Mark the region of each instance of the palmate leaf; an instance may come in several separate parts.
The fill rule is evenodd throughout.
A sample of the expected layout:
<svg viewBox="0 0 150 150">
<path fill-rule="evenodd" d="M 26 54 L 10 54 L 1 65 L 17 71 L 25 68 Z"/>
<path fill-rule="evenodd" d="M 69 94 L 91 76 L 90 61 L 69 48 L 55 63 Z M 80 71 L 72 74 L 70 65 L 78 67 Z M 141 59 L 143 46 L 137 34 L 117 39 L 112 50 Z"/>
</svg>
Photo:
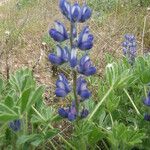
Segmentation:
<svg viewBox="0 0 150 150">
<path fill-rule="evenodd" d="M 112 93 L 108 96 L 108 100 L 106 100 L 106 104 L 107 108 L 110 112 L 112 112 L 116 110 L 119 104 L 120 100 L 120 96 L 115 95 L 115 92 L 110 92 Z"/>
<path fill-rule="evenodd" d="M 41 134 L 33 134 L 29 135 L 23 135 L 19 137 L 17 141 L 17 145 L 19 145 L 23 144 L 27 142 L 31 142 L 41 139 L 40 142 L 41 140 L 40 144 L 42 142 L 42 138 Z"/>
<path fill-rule="evenodd" d="M 106 74 L 106 80 L 108 83 L 110 87 L 119 88 L 124 88 L 129 86 L 137 80 L 137 78 L 135 77 L 133 72 L 131 68 L 130 70 L 125 64 L 122 63 L 124 62 L 114 63 L 116 62 L 109 64 L 106 66 L 106 71 L 105 76 Z"/>
<path fill-rule="evenodd" d="M 19 115 L 10 108 L 4 104 L 0 103 L 0 121 L 9 121 L 19 118 Z"/>
<path fill-rule="evenodd" d="M 29 98 L 33 88 L 29 87 L 31 88 L 26 89 L 22 94 L 20 100 L 21 109 L 21 113 L 22 113 L 26 110 L 27 104 L 29 100 Z"/>
<path fill-rule="evenodd" d="M 135 130 L 132 126 L 131 128 L 126 126 L 122 123 L 119 124 L 117 123 L 113 126 L 112 131 L 113 132 L 109 132 L 108 136 L 108 140 L 109 140 L 113 148 L 113 149 L 124 148 L 128 148 L 128 149 L 133 147 L 137 145 L 137 144 L 141 144 L 143 139 L 145 138 L 145 133 L 144 133 L 141 131 L 137 129 Z"/>
<path fill-rule="evenodd" d="M 28 111 L 34 103 L 37 103 L 38 104 L 39 102 L 40 104 L 43 99 L 42 97 L 44 92 L 44 87 L 42 86 L 37 87 L 32 93 L 31 93 L 28 101 L 26 107 Z"/>
<path fill-rule="evenodd" d="M 5 122 L 17 119 L 19 118 L 19 116 L 15 114 L 11 114 L 3 113 L 4 114 L 0 113 L 0 120 L 1 122 Z"/>
<path fill-rule="evenodd" d="M 149 55 L 146 57 L 139 57 L 136 59 L 135 66 L 135 71 L 137 78 L 138 76 L 140 80 L 143 84 L 147 84 L 150 83 L 150 56 Z"/>
<path fill-rule="evenodd" d="M 24 113 L 26 111 L 30 111 L 30 110 L 33 104 L 34 105 L 38 106 L 41 105 L 42 101 L 42 97 L 44 92 L 44 87 L 42 86 L 37 87 L 34 79 L 32 73 L 32 71 L 26 68 L 22 68 L 18 70 L 13 74 L 11 75 L 9 80 L 11 88 L 10 86 L 10 89 L 11 93 L 8 93 L 12 95 L 15 102 L 15 105 L 20 108 L 21 113 Z M 7 102 L 8 104 L 8 101 Z"/>
<path fill-rule="evenodd" d="M 28 143 L 36 147 L 39 146 L 39 145 L 47 140 L 49 140 L 58 134 L 58 130 L 52 129 L 54 130 L 49 131 L 45 133 L 34 134 L 28 135 L 23 135 L 19 137 L 17 141 L 17 145 L 19 146 L 23 144 Z"/>
<path fill-rule="evenodd" d="M 14 105 L 14 101 L 13 97 L 12 97 L 9 95 L 8 94 L 5 98 L 5 102 L 4 100 L 5 105 L 9 107 L 10 108 L 12 108 Z"/>
<path fill-rule="evenodd" d="M 4 104 L 2 103 L 0 103 L 0 111 L 1 113 L 6 112 L 12 114 L 16 114 L 13 110 Z"/>
<path fill-rule="evenodd" d="M 45 123 L 53 121 L 57 119 L 58 116 L 60 119 L 60 116 L 56 114 L 55 110 L 51 107 L 47 107 L 44 103 L 39 110 L 36 110 L 36 115 L 35 112 L 32 116 L 31 121 L 33 123 Z"/>
<path fill-rule="evenodd" d="M 36 88 L 30 87 L 23 92 L 19 100 L 19 105 L 21 109 L 21 113 L 26 112 L 24 111 L 29 111 L 31 108 L 33 104 L 38 103 L 42 103 L 42 99 L 44 98 L 42 98 L 44 91 L 44 87 L 42 86 L 40 86 Z"/>
<path fill-rule="evenodd" d="M 17 71 L 13 74 L 11 75 L 9 80 L 10 84 L 15 91 L 18 92 L 19 92 L 20 96 L 22 92 L 27 89 L 31 87 L 35 87 L 35 80 L 34 80 L 32 75 L 32 71 L 26 68 L 22 68 L 24 69 L 21 69 Z"/>
</svg>

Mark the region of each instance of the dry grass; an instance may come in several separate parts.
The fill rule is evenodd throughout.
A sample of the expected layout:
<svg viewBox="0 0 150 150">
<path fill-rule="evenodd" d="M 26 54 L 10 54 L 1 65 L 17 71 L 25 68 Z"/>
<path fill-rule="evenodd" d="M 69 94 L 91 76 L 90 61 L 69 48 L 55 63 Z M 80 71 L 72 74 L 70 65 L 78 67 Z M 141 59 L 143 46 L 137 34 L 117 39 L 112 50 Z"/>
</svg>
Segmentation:
<svg viewBox="0 0 150 150">
<path fill-rule="evenodd" d="M 53 41 L 50 39 L 48 39 L 48 29 L 52 27 L 54 20 L 59 19 L 66 23 L 67 23 L 58 10 L 58 1 L 52 0 L 42 0 L 44 1 L 35 0 L 35 3 L 27 6 L 22 6 L 17 3 L 17 0 L 11 0 L 6 5 L 0 6 L 0 19 L 2 20 L 0 24 L 0 29 L 1 51 L 6 51 L 6 48 L 9 52 L 9 62 L 10 70 L 12 71 L 21 66 L 33 67 L 37 61 L 41 54 L 41 48 L 42 50 L 42 58 L 39 65 L 35 69 L 35 74 L 38 80 L 41 82 L 49 85 L 51 83 L 51 69 L 49 64 L 47 60 L 47 55 L 51 50 L 53 46 Z M 105 65 L 105 54 L 108 53 L 116 57 L 116 58 L 121 56 L 121 43 L 123 39 L 123 35 L 126 33 L 134 33 L 137 37 L 139 47 L 138 48 L 138 52 L 141 52 L 144 21 L 145 16 L 147 15 L 147 19 L 146 24 L 144 35 L 144 49 L 146 50 L 150 48 L 150 43 L 149 39 L 150 31 L 150 12 L 148 15 L 146 8 L 138 7 L 133 8 L 123 7 L 118 6 L 112 13 L 108 14 L 106 18 L 102 20 L 99 19 L 99 16 L 97 16 L 97 12 L 94 12 L 93 16 L 89 22 L 87 23 L 90 27 L 91 31 L 95 37 L 95 44 L 91 55 L 93 60 L 96 64 L 98 69 L 98 73 L 102 73 Z M 0 60 L 2 65 L 1 66 L 4 73 L 5 71 L 5 55 L 3 55 Z M 43 48 L 42 43 L 44 39 L 48 40 L 48 47 Z M 6 45 L 7 38 L 5 32 L 6 31 L 10 31 L 10 36 Z M 79 2 L 82 3 L 82 0 Z"/>
</svg>

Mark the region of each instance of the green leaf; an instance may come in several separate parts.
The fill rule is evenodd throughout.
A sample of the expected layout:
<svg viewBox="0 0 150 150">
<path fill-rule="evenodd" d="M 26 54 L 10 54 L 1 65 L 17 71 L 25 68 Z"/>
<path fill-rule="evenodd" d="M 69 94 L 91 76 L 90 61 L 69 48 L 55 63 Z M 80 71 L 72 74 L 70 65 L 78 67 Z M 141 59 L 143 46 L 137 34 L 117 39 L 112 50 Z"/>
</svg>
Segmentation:
<svg viewBox="0 0 150 150">
<path fill-rule="evenodd" d="M 36 140 L 32 142 L 31 141 L 31 145 L 35 146 L 36 147 L 40 145 L 40 144 L 44 141 L 40 138 Z"/>
<path fill-rule="evenodd" d="M 142 143 L 142 139 L 145 138 L 145 133 L 144 133 L 141 131 L 137 129 L 136 130 L 132 127 L 133 128 L 125 126 L 123 123 L 118 124 L 117 122 L 113 127 L 112 132 L 109 132 L 108 138 L 111 143 L 111 145 L 117 149 L 120 147 L 120 149 L 128 149 L 132 148 L 137 145 L 141 143 Z"/>
<path fill-rule="evenodd" d="M 14 106 L 14 102 L 13 98 L 9 95 L 7 95 L 5 99 L 5 105 L 6 105 L 10 108 L 12 108 Z"/>
<path fill-rule="evenodd" d="M 30 96 L 31 93 L 33 88 L 31 87 L 29 88 L 23 92 L 23 93 L 20 99 L 21 109 L 22 114 L 27 108 L 27 104 L 29 100 Z"/>
<path fill-rule="evenodd" d="M 27 142 L 32 142 L 37 140 L 35 139 L 40 139 L 38 138 L 42 136 L 39 134 L 32 134 L 30 135 L 23 135 L 19 137 L 17 141 L 17 145 L 19 145 L 23 144 Z"/>
<path fill-rule="evenodd" d="M 37 88 L 36 89 L 32 94 L 27 104 L 27 109 L 29 110 L 31 108 L 32 104 L 33 104 L 39 101 L 39 102 L 42 101 L 42 97 L 44 92 L 44 88 L 45 87 L 41 86 Z"/>
<path fill-rule="evenodd" d="M 116 88 L 122 88 L 120 89 L 127 87 L 132 84 L 137 80 L 137 78 L 134 74 L 131 68 L 127 68 L 127 67 L 122 61 L 117 63 L 114 62 L 110 64 L 109 63 L 106 67 L 106 74 L 105 72 L 106 78 L 107 83 L 108 81 L 109 86 Z"/>
<path fill-rule="evenodd" d="M 48 139 L 50 139 L 57 135 L 59 131 L 56 129 L 54 129 L 51 131 L 46 132 L 46 135 L 43 137 L 47 140 Z"/>
<path fill-rule="evenodd" d="M 10 108 L 4 104 L 0 103 L 0 120 L 3 121 L 8 121 L 13 120 L 19 118 L 19 115 L 17 114 Z"/>
<path fill-rule="evenodd" d="M 0 113 L 2 113 L 6 112 L 12 114 L 16 114 L 13 110 L 4 104 L 0 103 Z"/>
<path fill-rule="evenodd" d="M 14 114 L 9 114 L 5 113 L 1 114 L 0 112 L 0 121 L 5 122 L 17 119 L 20 117 Z"/>
</svg>

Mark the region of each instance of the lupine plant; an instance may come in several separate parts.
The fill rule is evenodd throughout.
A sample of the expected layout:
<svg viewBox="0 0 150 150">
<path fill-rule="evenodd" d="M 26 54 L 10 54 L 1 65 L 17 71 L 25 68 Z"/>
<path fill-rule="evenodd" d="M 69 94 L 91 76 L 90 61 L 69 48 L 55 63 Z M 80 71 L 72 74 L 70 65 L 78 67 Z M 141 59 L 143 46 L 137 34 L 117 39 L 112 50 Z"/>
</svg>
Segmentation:
<svg viewBox="0 0 150 150">
<path fill-rule="evenodd" d="M 52 109 L 44 104 L 42 98 L 44 93 L 44 87 L 42 86 L 37 86 L 34 79 L 32 75 L 32 71 L 26 68 L 22 68 L 24 69 L 17 70 L 14 74 L 10 74 L 10 76 L 9 80 L 6 80 L 1 77 L 0 78 L 0 134 L 1 132 L 0 139 L 0 149 L 33 149 L 37 147 L 45 149 L 45 148 L 46 147 L 41 144 L 44 143 L 52 136 L 56 135 L 58 131 L 55 130 L 50 124 L 51 120 L 53 120 L 58 115 L 54 115 L 54 109 Z"/>
<path fill-rule="evenodd" d="M 90 19 L 92 12 L 90 8 L 85 4 L 81 7 L 77 2 L 72 5 L 66 0 L 60 0 L 59 3 L 60 10 L 69 23 L 69 27 L 59 21 L 55 21 L 54 29 L 50 29 L 49 34 L 53 43 L 56 42 L 56 46 L 55 51 L 48 56 L 50 62 L 63 70 L 58 76 L 58 79 L 56 80 L 55 95 L 59 99 L 61 99 L 62 105 L 52 107 L 47 105 L 43 98 L 45 86 L 38 85 L 33 77 L 34 72 L 26 68 L 21 69 L 10 75 L 10 77 L 7 81 L 3 76 L 0 76 L 0 149 L 29 149 L 33 150 L 38 149 L 48 149 L 85 150 L 89 149 L 94 150 L 99 149 L 110 150 L 128 150 L 139 149 L 149 150 L 150 144 L 150 112 L 149 108 L 150 104 L 150 80 L 150 55 L 142 56 L 137 56 L 136 41 L 134 36 L 130 34 L 125 35 L 125 40 L 122 45 L 125 58 L 117 60 L 111 55 L 106 60 L 106 66 L 104 75 L 102 78 L 96 75 L 96 69 L 93 65 L 90 59 L 89 53 L 92 49 L 94 40 L 93 36 L 90 32 L 89 27 L 85 25 L 79 33 L 77 24 L 83 25 Z M 65 66 L 69 70 L 66 74 Z M 93 88 L 92 93 L 89 89 Z"/>
<path fill-rule="evenodd" d="M 71 87 L 71 82 L 69 82 L 67 78 L 63 73 L 59 74 L 59 78 L 56 82 L 56 88 L 55 93 L 57 97 L 61 97 L 63 99 L 72 91 L 74 96 L 70 105 L 64 108 L 62 107 L 58 109 L 58 112 L 61 117 L 66 118 L 70 121 L 79 120 L 79 119 L 87 117 L 89 113 L 88 109 L 84 107 L 85 106 L 81 104 L 86 100 L 87 100 L 91 97 L 91 93 L 88 89 L 87 86 L 87 82 L 85 79 L 86 76 L 90 76 L 96 73 L 96 68 L 93 66 L 91 61 L 89 57 L 89 53 L 93 45 L 94 36 L 91 34 L 88 26 L 84 26 L 81 32 L 77 36 L 77 25 L 80 23 L 84 23 L 89 19 L 90 19 L 92 12 L 90 8 L 85 4 L 81 7 L 77 2 L 72 5 L 66 0 L 60 0 L 59 3 L 60 10 L 61 12 L 69 22 L 70 24 L 70 33 L 67 32 L 67 29 L 65 25 L 59 21 L 55 21 L 55 28 L 51 29 L 50 28 L 49 35 L 57 42 L 56 49 L 56 54 L 54 53 L 49 54 L 49 59 L 52 64 L 59 66 L 61 66 L 67 63 L 68 63 L 71 69 L 71 74 L 73 81 Z M 69 40 L 69 45 L 68 43 Z"/>
<path fill-rule="evenodd" d="M 136 40 L 134 35 L 130 34 L 127 34 L 124 36 L 125 40 L 122 45 L 123 47 L 123 53 L 127 58 L 130 64 L 133 65 L 134 61 L 135 61 L 136 53 Z"/>
</svg>

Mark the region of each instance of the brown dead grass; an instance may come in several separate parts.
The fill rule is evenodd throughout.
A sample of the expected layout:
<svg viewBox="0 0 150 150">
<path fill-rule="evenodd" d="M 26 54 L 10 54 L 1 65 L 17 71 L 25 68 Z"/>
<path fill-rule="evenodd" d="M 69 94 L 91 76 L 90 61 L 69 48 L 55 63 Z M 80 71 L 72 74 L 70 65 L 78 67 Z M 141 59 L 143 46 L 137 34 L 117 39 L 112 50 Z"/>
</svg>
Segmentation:
<svg viewBox="0 0 150 150">
<path fill-rule="evenodd" d="M 35 75 L 38 81 L 47 85 L 53 84 L 51 76 L 51 67 L 47 59 L 47 54 L 52 50 L 51 46 L 44 49 L 43 48 L 42 43 L 43 36 L 47 35 L 49 28 L 53 27 L 53 22 L 57 19 L 65 23 L 68 23 L 60 13 L 57 5 L 59 1 L 51 0 L 47 0 L 39 1 L 39 3 L 25 8 L 19 9 L 17 7 L 17 0 L 12 0 L 6 5 L 0 8 L 1 19 L 3 23 L 0 25 L 1 45 L 1 49 L 5 50 L 6 48 L 10 53 L 9 60 L 9 64 L 11 72 L 22 66 L 27 66 L 32 68 L 34 66 L 41 54 L 41 48 L 43 51 L 42 58 L 38 65 L 35 69 Z M 139 7 L 129 10 L 125 7 L 121 7 L 123 8 L 118 8 L 110 14 L 101 22 L 98 17 L 95 17 L 95 13 L 89 22 L 87 23 L 90 27 L 91 31 L 95 37 L 95 43 L 93 48 L 91 54 L 92 59 L 97 66 L 98 70 L 98 74 L 102 74 L 105 64 L 105 54 L 108 53 L 116 57 L 116 58 L 120 57 L 122 52 L 121 47 L 121 43 L 123 39 L 123 35 L 126 33 L 134 33 L 137 38 L 139 47 L 138 48 L 138 52 L 141 53 L 142 39 L 143 28 L 144 16 L 148 15 L 146 24 L 145 37 L 147 41 L 149 35 L 150 19 L 149 15 L 147 13 L 146 9 Z M 6 30 L 10 31 L 12 35 L 9 40 L 10 40 L 9 44 L 12 46 L 5 44 L 6 38 L 5 32 Z M 2 69 L 5 73 L 5 55 L 1 59 Z M 149 49 L 149 44 L 145 44 L 145 49 Z M 19 32 L 19 33 L 16 37 L 15 35 Z M 84 2 L 81 0 L 80 3 Z"/>
</svg>

